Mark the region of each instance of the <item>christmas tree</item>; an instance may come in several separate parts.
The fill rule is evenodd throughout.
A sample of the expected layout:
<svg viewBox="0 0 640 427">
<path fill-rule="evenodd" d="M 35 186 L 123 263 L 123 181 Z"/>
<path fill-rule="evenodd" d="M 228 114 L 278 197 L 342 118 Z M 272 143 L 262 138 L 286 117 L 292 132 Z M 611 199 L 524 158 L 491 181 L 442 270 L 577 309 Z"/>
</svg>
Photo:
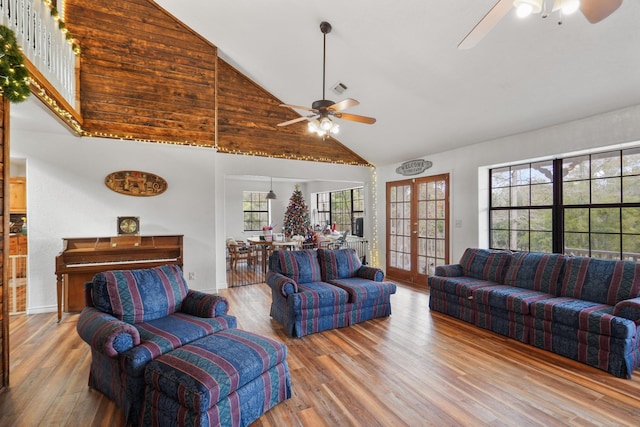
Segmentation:
<svg viewBox="0 0 640 427">
<path fill-rule="evenodd" d="M 307 238 L 310 231 L 310 220 L 308 208 L 305 202 L 299 185 L 296 184 L 295 189 L 289 200 L 289 204 L 285 213 L 283 226 L 286 236 L 290 237 L 294 235 L 300 235 Z"/>
</svg>

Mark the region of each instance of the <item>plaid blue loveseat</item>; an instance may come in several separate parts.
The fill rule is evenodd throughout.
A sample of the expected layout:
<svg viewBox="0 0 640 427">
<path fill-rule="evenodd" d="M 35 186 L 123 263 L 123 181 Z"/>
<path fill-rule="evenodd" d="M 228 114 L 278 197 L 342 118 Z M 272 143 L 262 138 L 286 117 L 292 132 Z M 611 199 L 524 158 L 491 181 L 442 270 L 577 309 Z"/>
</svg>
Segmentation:
<svg viewBox="0 0 640 427">
<path fill-rule="evenodd" d="M 436 267 L 435 274 L 427 279 L 430 289 L 430 309 L 450 315 L 478 326 L 601 369 L 621 378 L 630 378 L 640 362 L 640 263 L 543 253 L 517 252 L 468 248 L 458 264 Z"/>
<path fill-rule="evenodd" d="M 270 257 L 267 282 L 272 292 L 271 316 L 283 325 L 287 333 L 293 337 L 300 337 L 330 329 L 344 327 L 378 317 L 385 317 L 391 314 L 390 296 L 396 292 L 396 284 L 385 281 L 382 269 L 363 265 L 355 250 L 349 248 L 336 250 L 319 249 L 315 250 L 275 250 Z"/>
</svg>

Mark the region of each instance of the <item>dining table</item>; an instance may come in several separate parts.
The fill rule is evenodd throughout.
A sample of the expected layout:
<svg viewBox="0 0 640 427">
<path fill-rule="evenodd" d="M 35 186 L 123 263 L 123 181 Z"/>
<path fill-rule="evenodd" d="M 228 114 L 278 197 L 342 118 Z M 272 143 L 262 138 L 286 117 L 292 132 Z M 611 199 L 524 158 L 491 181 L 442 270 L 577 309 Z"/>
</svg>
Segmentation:
<svg viewBox="0 0 640 427">
<path fill-rule="evenodd" d="M 250 244 L 256 246 L 260 246 L 262 271 L 266 275 L 267 267 L 267 261 L 268 253 L 270 249 L 276 250 L 281 249 L 287 249 L 292 250 L 299 246 L 300 242 L 296 240 L 286 240 L 282 241 L 266 240 L 261 236 L 253 236 L 246 239 Z"/>
</svg>

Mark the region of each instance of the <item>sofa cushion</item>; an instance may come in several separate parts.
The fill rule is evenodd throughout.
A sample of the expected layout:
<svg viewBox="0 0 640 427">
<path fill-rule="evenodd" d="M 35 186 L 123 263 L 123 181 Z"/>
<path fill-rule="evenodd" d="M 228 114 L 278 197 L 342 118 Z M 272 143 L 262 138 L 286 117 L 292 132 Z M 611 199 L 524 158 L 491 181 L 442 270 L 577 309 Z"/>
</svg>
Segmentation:
<svg viewBox="0 0 640 427">
<path fill-rule="evenodd" d="M 503 283 L 503 277 L 507 267 L 511 258 L 511 251 L 492 250 L 488 249 L 467 248 L 464 253 L 459 263 L 463 270 L 463 274 L 470 277 L 499 283 Z"/>
<path fill-rule="evenodd" d="M 360 303 L 367 300 L 374 300 L 383 297 L 387 297 L 396 292 L 396 285 L 391 282 L 377 282 L 366 279 L 358 278 L 348 278 L 342 279 L 331 280 L 329 283 L 340 288 L 345 290 L 349 295 L 349 302 L 354 303 Z"/>
<path fill-rule="evenodd" d="M 583 331 L 594 334 L 626 339 L 634 336 L 636 331 L 635 323 L 627 319 L 613 315 L 614 306 L 566 297 L 558 297 L 534 302 L 530 305 L 531 313 L 535 319 L 551 322 L 551 324 L 560 324 L 568 326 L 577 331 Z"/>
<path fill-rule="evenodd" d="M 615 261 L 584 257 L 569 257 L 566 263 L 564 277 L 560 296 L 570 297 L 613 306 L 623 300 L 634 298 L 640 296 L 640 263 L 629 261 Z"/>
<path fill-rule="evenodd" d="M 355 250 L 350 248 L 336 250 L 318 249 L 317 251 L 319 263 L 321 268 L 321 276 L 323 281 L 328 281 L 336 279 L 341 279 L 353 277 L 357 275 L 358 270 L 362 267 L 362 263 Z"/>
<path fill-rule="evenodd" d="M 236 327 L 237 323 L 233 316 L 223 315 L 213 318 L 201 318 L 181 313 L 176 313 L 162 318 L 140 323 L 134 325 L 140 336 L 140 345 L 134 347 L 123 354 L 124 367 L 129 375 L 139 376 L 148 362 L 170 351 L 196 340 L 223 330 Z"/>
<path fill-rule="evenodd" d="M 428 282 L 430 289 L 442 291 L 448 294 L 455 295 L 466 299 L 468 298 L 472 298 L 474 290 L 478 288 L 498 286 L 499 284 L 495 282 L 469 277 L 464 276 L 458 277 L 429 276 Z"/>
<path fill-rule="evenodd" d="M 316 282 L 321 280 L 321 271 L 317 256 L 316 251 L 312 250 L 298 250 L 294 251 L 280 250 L 274 253 L 278 258 L 280 266 L 280 270 L 283 275 L 289 277 L 299 284 L 303 283 Z"/>
<path fill-rule="evenodd" d="M 530 314 L 530 304 L 539 300 L 546 300 L 555 296 L 547 293 L 529 289 L 505 285 L 497 285 L 499 286 L 481 287 L 474 290 L 474 299 L 479 303 L 495 308 L 510 312 L 514 312 L 522 314 Z"/>
<path fill-rule="evenodd" d="M 567 256 L 560 254 L 525 252 L 518 252 L 513 254 L 503 284 L 539 291 L 557 296 L 559 291 L 561 276 Z"/>
<path fill-rule="evenodd" d="M 293 307 L 301 310 L 322 307 L 329 307 L 342 306 L 348 303 L 349 296 L 347 292 L 342 289 L 324 282 L 308 282 L 303 284 L 298 283 L 298 292 L 294 295 L 297 297 L 294 302 L 295 305 L 299 300 L 299 307 Z"/>
<path fill-rule="evenodd" d="M 92 283 L 92 296 L 95 307 L 104 312 L 111 314 L 118 319 L 128 323 L 137 323 L 157 319 L 171 314 L 180 310 L 181 304 L 188 292 L 188 287 L 183 277 L 181 268 L 177 265 L 166 265 L 158 267 L 136 270 L 116 270 L 99 273 L 94 276 Z"/>
</svg>

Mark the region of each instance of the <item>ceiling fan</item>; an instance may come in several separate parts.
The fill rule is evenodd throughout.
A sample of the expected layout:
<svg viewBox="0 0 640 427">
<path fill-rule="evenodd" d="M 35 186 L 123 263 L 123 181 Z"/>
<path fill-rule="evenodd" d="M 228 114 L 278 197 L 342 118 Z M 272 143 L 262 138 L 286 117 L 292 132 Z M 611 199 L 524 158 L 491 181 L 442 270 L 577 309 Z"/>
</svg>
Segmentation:
<svg viewBox="0 0 640 427">
<path fill-rule="evenodd" d="M 313 102 L 311 108 L 301 106 L 286 104 L 281 104 L 280 106 L 298 110 L 310 111 L 312 114 L 277 124 L 277 126 L 286 126 L 306 120 L 308 120 L 308 126 L 309 130 L 316 133 L 324 138 L 337 133 L 339 129 L 339 125 L 331 120 L 331 116 L 342 119 L 367 124 L 372 124 L 376 122 L 375 118 L 346 113 L 342 111 L 359 104 L 357 100 L 349 98 L 336 102 L 325 99 L 325 82 L 326 60 L 326 35 L 331 32 L 332 28 L 328 22 L 324 21 L 320 25 L 320 29 L 323 34 L 324 41 L 323 46 L 323 66 L 322 99 Z"/>
<path fill-rule="evenodd" d="M 525 17 L 532 13 L 538 13 L 542 12 L 542 17 L 546 18 L 548 14 L 545 8 L 545 0 L 499 0 L 462 41 L 458 46 L 458 49 L 471 49 L 485 36 L 490 32 L 493 28 L 512 8 L 516 8 L 516 13 L 521 17 Z M 564 14 L 571 14 L 579 8 L 588 21 L 594 24 L 604 19 L 614 12 L 622 4 L 622 0 L 554 0 L 551 12 L 560 11 Z"/>
</svg>

